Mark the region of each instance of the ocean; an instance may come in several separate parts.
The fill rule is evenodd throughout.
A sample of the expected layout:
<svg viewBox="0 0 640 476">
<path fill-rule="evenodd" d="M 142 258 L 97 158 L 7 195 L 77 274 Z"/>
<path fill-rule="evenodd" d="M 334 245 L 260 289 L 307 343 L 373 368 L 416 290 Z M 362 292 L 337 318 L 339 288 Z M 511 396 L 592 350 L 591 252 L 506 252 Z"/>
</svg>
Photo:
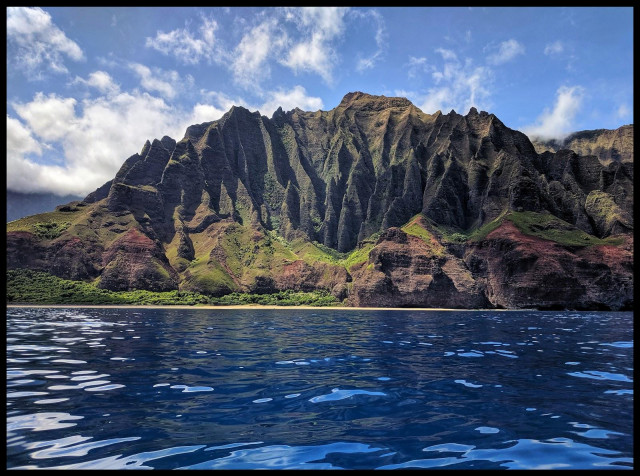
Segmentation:
<svg viewBox="0 0 640 476">
<path fill-rule="evenodd" d="M 70 308 L 8 307 L 7 312 L 7 468 L 132 469 L 382 469 L 411 468 L 488 469 L 633 469 L 633 312 L 487 311 L 278 309 Z"/>
</svg>

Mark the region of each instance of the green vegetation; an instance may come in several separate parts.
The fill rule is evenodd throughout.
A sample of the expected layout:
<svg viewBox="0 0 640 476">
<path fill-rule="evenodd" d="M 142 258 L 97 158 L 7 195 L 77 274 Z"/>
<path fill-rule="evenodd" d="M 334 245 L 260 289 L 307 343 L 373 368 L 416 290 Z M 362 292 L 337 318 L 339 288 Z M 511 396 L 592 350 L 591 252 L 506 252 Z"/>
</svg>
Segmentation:
<svg viewBox="0 0 640 476">
<path fill-rule="evenodd" d="M 342 266 L 349 272 L 353 266 L 361 264 L 367 261 L 369 256 L 369 252 L 373 249 L 381 233 L 377 232 L 360 242 L 360 247 L 348 252 L 342 253 L 323 244 L 318 242 L 309 242 L 302 239 L 297 239 L 292 242 L 290 247 L 291 251 L 311 265 L 317 262 L 322 262 Z"/>
<path fill-rule="evenodd" d="M 364 242 L 361 248 L 358 248 L 351 252 L 341 263 L 348 271 L 354 266 L 365 262 L 368 260 L 370 251 L 374 248 L 375 244 L 372 242 Z"/>
<path fill-rule="evenodd" d="M 452 233 L 449 238 L 450 241 L 456 243 L 462 243 L 466 242 L 467 238 L 467 236 L 461 233 Z"/>
<path fill-rule="evenodd" d="M 467 235 L 467 239 L 470 241 L 480 241 L 486 238 L 488 234 L 489 234 L 500 226 L 507 215 L 504 211 L 498 217 L 493 220 L 474 230 Z"/>
<path fill-rule="evenodd" d="M 428 224 L 431 230 L 435 231 L 439 240 L 443 243 L 462 243 L 466 242 L 468 238 L 468 234 L 462 232 L 461 233 L 459 229 L 441 225 L 436 224 L 434 221 L 426 217 L 423 217 Z"/>
<path fill-rule="evenodd" d="M 433 236 L 424 226 L 421 222 L 422 214 L 415 215 L 406 225 L 404 225 L 401 229 L 409 235 L 415 236 L 423 240 L 428 246 L 432 255 L 442 257 L 445 253 L 445 248 L 436 241 L 432 241 Z"/>
<path fill-rule="evenodd" d="M 525 234 L 552 241 L 564 246 L 572 246 L 617 245 L 624 241 L 619 238 L 609 238 L 601 239 L 589 234 L 566 222 L 548 213 L 544 214 L 530 211 L 521 212 L 511 211 L 505 211 L 493 220 L 476 229 L 465 231 L 454 231 L 450 228 L 434 226 L 441 235 L 443 242 L 463 243 L 467 241 L 481 241 L 502 224 L 504 220 L 508 220 L 514 224 L 519 231 Z M 405 232 L 409 233 L 404 227 Z"/>
<path fill-rule="evenodd" d="M 6 295 L 7 303 L 56 304 L 120 304 L 124 302 L 113 293 L 98 288 L 94 285 L 82 282 L 63 280 L 44 272 L 23 269 L 7 270 L 7 282 Z"/>
<path fill-rule="evenodd" d="M 49 240 L 57 238 L 63 233 L 68 236 L 76 236 L 81 239 L 97 240 L 102 242 L 107 247 L 126 230 L 137 224 L 132 214 L 115 216 L 110 216 L 105 205 L 95 205 L 80 207 L 71 211 L 64 211 L 62 207 L 55 211 L 26 217 L 7 223 L 6 232 L 22 231 L 31 233 L 38 238 L 44 240 Z"/>
<path fill-rule="evenodd" d="M 534 212 L 511 212 L 505 217 L 510 221 L 523 233 L 529 235 L 552 241 L 565 246 L 589 246 L 611 244 L 616 245 L 621 243 L 622 239 L 610 238 L 601 239 L 587 233 L 564 221 L 550 214 L 542 214 Z"/>
<path fill-rule="evenodd" d="M 615 202 L 612 196 L 605 192 L 594 190 L 588 194 L 585 203 L 585 209 L 599 227 L 601 229 L 609 231 L 615 223 L 617 221 L 632 228 L 625 214 Z"/>
<path fill-rule="evenodd" d="M 439 233 L 442 243 L 464 243 L 468 241 L 480 241 L 486 238 L 487 235 L 499 227 L 502 223 L 507 213 L 505 209 L 498 217 L 478 228 L 472 228 L 465 231 L 455 228 L 437 225 L 432 220 L 427 219 L 428 223 Z"/>
<path fill-rule="evenodd" d="M 303 292 L 299 291 L 286 290 L 271 294 L 259 294 L 233 293 L 217 298 L 210 298 L 210 304 L 219 305 L 244 305 L 248 304 L 269 305 L 296 306 L 300 305 L 317 306 L 335 306 L 341 303 L 328 292 L 324 291 Z"/>
<path fill-rule="evenodd" d="M 205 261 L 204 258 L 192 261 L 185 276 L 184 286 L 188 289 L 208 294 L 218 295 L 227 292 L 236 290 L 236 285 L 231 277 L 217 261 L 213 260 Z"/>
<path fill-rule="evenodd" d="M 343 266 L 348 272 L 354 266 L 364 263 L 368 260 L 370 251 L 374 248 L 375 244 L 381 233 L 377 232 L 361 242 L 360 247 L 355 249 L 350 252 L 342 253 L 323 244 L 318 242 L 308 242 L 301 239 L 294 240 L 291 244 L 291 250 L 298 256 L 308 263 L 313 265 L 316 262 L 323 262 Z"/>
<path fill-rule="evenodd" d="M 284 188 L 279 184 L 274 176 L 270 172 L 266 172 L 264 176 L 264 191 L 263 196 L 265 201 L 271 209 L 279 209 L 281 206 L 284 199 Z"/>
<path fill-rule="evenodd" d="M 406 225 L 401 228 L 404 232 L 410 235 L 420 238 L 427 243 L 430 243 L 432 235 L 424 228 L 417 223 L 413 222 Z"/>
<path fill-rule="evenodd" d="M 60 223 L 52 222 L 40 222 L 32 225 L 34 232 L 34 234 L 40 238 L 52 240 L 59 236 L 70 226 L 70 222 L 58 222 Z"/>
<path fill-rule="evenodd" d="M 29 216 L 7 223 L 6 232 L 19 231 L 27 231 L 33 233 L 37 233 L 36 229 L 41 228 L 43 229 L 48 227 L 52 229 L 57 228 L 61 228 L 61 234 L 70 224 L 69 220 L 75 220 L 84 211 L 82 210 L 69 212 L 57 210 L 59 211 L 50 212 Z"/>
<path fill-rule="evenodd" d="M 299 258 L 288 247 L 283 244 L 283 239 L 277 238 L 275 234 L 269 233 L 264 235 L 255 233 L 252 228 L 236 224 L 232 224 L 226 228 L 224 235 L 220 239 L 219 244 L 224 251 L 225 261 L 226 266 L 235 277 L 249 280 L 259 274 L 263 274 L 261 270 L 274 271 L 288 262 L 294 261 Z"/>
<path fill-rule="evenodd" d="M 311 264 L 319 261 L 334 264 L 338 264 L 347 256 L 345 253 L 341 253 L 318 242 L 309 242 L 302 239 L 296 239 L 291 244 L 291 250 L 302 259 Z"/>
<path fill-rule="evenodd" d="M 331 294 L 325 291 L 299 292 L 289 290 L 271 294 L 259 294 L 233 293 L 220 297 L 213 297 L 195 292 L 180 291 L 156 292 L 141 290 L 115 292 L 101 289 L 90 283 L 62 279 L 41 271 L 22 269 L 7 270 L 7 303 L 48 304 L 88 304 L 96 305 L 113 304 L 160 305 L 243 305 L 250 304 L 294 306 L 298 305 L 321 306 L 334 306 L 340 304 Z"/>
</svg>

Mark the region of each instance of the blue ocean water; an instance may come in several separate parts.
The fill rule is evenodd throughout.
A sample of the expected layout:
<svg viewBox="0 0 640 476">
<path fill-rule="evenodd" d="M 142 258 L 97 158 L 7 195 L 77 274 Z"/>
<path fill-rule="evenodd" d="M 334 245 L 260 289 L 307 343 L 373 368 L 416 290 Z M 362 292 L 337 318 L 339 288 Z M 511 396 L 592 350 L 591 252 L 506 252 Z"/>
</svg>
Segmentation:
<svg viewBox="0 0 640 476">
<path fill-rule="evenodd" d="M 7 468 L 168 469 L 230 469 L 273 468 L 330 469 L 457 468 L 514 469 L 631 469 L 633 465 L 633 312 L 425 311 L 167 309 L 7 308 Z"/>
</svg>

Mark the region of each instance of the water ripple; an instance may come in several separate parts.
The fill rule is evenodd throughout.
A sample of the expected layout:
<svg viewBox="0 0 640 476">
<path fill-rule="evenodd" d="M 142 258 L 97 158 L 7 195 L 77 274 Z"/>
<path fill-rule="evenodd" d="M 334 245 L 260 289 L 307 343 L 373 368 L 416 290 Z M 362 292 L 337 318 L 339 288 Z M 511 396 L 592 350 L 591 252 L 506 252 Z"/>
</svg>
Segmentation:
<svg viewBox="0 0 640 476">
<path fill-rule="evenodd" d="M 458 383 L 463 385 L 467 387 L 474 388 L 480 388 L 484 386 L 480 384 L 474 384 L 462 379 L 457 379 L 459 380 L 455 380 L 455 383 Z"/>
<path fill-rule="evenodd" d="M 68 413 L 58 412 L 43 412 L 32 414 L 20 415 L 7 418 L 7 432 L 19 430 L 30 429 L 34 431 L 38 431 L 53 430 L 75 426 L 77 423 L 65 423 L 66 420 L 80 420 L 85 417 L 79 416 L 75 416 Z"/>
<path fill-rule="evenodd" d="M 594 379 L 599 380 L 610 380 L 628 382 L 632 382 L 632 380 L 626 376 L 622 374 L 613 373 L 601 371 L 584 371 L 582 372 L 572 372 L 567 374 L 569 375 L 577 377 Z"/>
<path fill-rule="evenodd" d="M 182 393 L 205 392 L 209 392 L 215 390 L 211 387 L 205 386 L 189 386 L 180 384 L 178 385 L 171 385 L 170 388 L 175 389 L 182 389 Z"/>
<path fill-rule="evenodd" d="M 140 437 L 135 437 L 117 438 L 99 441 L 85 442 L 93 438 L 76 435 L 69 437 L 63 438 L 56 440 L 32 443 L 28 445 L 28 448 L 34 448 L 49 447 L 31 453 L 30 456 L 35 459 L 43 459 L 60 457 L 85 456 L 90 451 L 96 448 L 107 446 L 130 441 L 135 441 L 140 439 Z"/>
<path fill-rule="evenodd" d="M 369 391 L 363 390 L 352 389 L 350 390 L 346 389 L 342 390 L 338 388 L 332 389 L 330 394 L 321 395 L 309 399 L 310 402 L 315 403 L 330 401 L 334 401 L 346 399 L 358 395 L 386 396 L 386 394 L 382 392 Z"/>
<path fill-rule="evenodd" d="M 320 310 L 86 309 L 8 308 L 7 313 L 7 468 L 108 469 L 294 469 L 446 468 L 451 469 L 633 468 L 633 313 L 518 311 L 360 311 Z"/>
<path fill-rule="evenodd" d="M 472 468 L 472 462 L 485 461 L 497 463 L 496 468 L 501 467 L 512 469 L 565 469 L 578 467 L 617 468 L 626 467 L 631 468 L 634 459 L 625 457 L 618 457 L 618 452 L 576 442 L 567 438 L 556 438 L 543 441 L 532 439 L 523 439 L 505 442 L 509 446 L 502 448 L 481 449 L 474 446 L 453 444 L 445 445 L 438 445 L 426 448 L 422 451 L 432 451 L 440 453 L 460 453 L 449 457 L 423 459 L 382 466 L 377 469 L 433 468 L 446 467 Z M 568 452 L 569 447 L 572 451 Z"/>
<path fill-rule="evenodd" d="M 330 454 L 342 454 L 355 455 L 380 451 L 381 449 L 360 443 L 336 442 L 325 445 L 302 446 L 274 445 L 234 451 L 228 456 L 192 465 L 182 467 L 177 469 L 262 469 L 277 468 L 300 469 L 342 469 L 341 467 L 328 462 L 318 463 Z"/>
</svg>

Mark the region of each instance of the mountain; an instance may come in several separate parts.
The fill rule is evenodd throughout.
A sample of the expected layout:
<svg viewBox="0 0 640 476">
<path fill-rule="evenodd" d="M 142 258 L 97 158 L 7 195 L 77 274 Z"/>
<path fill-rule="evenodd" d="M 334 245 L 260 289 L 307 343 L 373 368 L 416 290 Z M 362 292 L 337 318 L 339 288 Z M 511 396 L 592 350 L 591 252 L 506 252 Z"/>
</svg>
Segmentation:
<svg viewBox="0 0 640 476">
<path fill-rule="evenodd" d="M 605 165 L 612 161 L 633 162 L 633 125 L 626 125 L 614 130 L 601 129 L 576 132 L 567 136 L 563 141 L 551 140 L 546 141 L 537 139 L 531 140 L 534 147 L 538 153 L 542 153 L 546 151 L 556 152 L 562 149 L 567 149 L 575 151 L 578 155 L 595 155 Z"/>
<path fill-rule="evenodd" d="M 56 206 L 64 204 L 76 200 L 80 200 L 84 197 L 72 195 L 59 196 L 51 193 L 28 193 L 16 192 L 11 190 L 7 190 L 7 198 L 6 209 L 8 222 L 31 215 L 54 210 Z"/>
<path fill-rule="evenodd" d="M 179 142 L 167 137 L 146 142 L 140 151 L 127 159 L 114 178 L 83 199 L 49 213 L 7 224 L 7 267 L 45 270 L 63 278 L 89 281 L 104 289 L 190 290 L 217 296 L 235 291 L 266 293 L 282 290 L 327 290 L 350 305 L 449 307 L 454 308 L 518 308 L 627 309 L 633 304 L 633 158 L 606 160 L 565 149 L 538 153 L 527 136 L 504 125 L 495 115 L 472 108 L 466 116 L 454 112 L 425 114 L 406 99 L 347 93 L 338 106 L 330 111 L 277 110 L 271 118 L 235 106 L 219 120 L 191 126 Z M 633 130 L 620 136 L 618 150 L 632 150 Z"/>
</svg>

